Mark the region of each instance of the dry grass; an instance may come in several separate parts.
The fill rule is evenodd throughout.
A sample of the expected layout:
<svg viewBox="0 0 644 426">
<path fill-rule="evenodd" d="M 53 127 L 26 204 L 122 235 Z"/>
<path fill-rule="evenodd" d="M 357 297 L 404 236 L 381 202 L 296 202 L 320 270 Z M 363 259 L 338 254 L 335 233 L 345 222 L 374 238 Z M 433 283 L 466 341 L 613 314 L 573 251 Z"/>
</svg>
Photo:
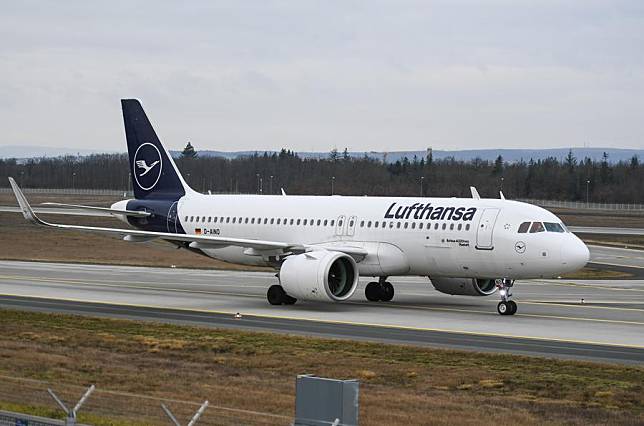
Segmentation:
<svg viewBox="0 0 644 426">
<path fill-rule="evenodd" d="M 363 424 L 472 424 L 636 424 L 644 421 L 644 368 L 618 366 L 493 354 L 481 354 L 393 345 L 364 343 L 117 320 L 3 310 L 0 314 L 0 374 L 83 386 L 93 382 L 101 389 L 194 401 L 208 399 L 218 405 L 292 416 L 294 404 L 294 379 L 297 374 L 307 373 L 336 378 L 359 378 L 361 382 L 361 420 Z M 115 411 L 136 412 L 137 398 L 120 399 L 103 392 L 97 398 Z M 138 416 L 145 421 L 145 412 Z"/>
</svg>

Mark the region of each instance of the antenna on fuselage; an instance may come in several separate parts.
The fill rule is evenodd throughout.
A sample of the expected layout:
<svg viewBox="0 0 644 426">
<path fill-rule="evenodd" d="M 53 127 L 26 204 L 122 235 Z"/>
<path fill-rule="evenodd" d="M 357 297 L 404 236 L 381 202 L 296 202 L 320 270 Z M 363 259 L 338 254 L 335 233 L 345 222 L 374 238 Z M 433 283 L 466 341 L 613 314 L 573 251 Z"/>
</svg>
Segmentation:
<svg viewBox="0 0 644 426">
<path fill-rule="evenodd" d="M 282 196 L 286 196 L 287 195 L 284 189 L 283 188 L 283 187 L 280 188 Z"/>
<path fill-rule="evenodd" d="M 474 186 L 470 186 L 470 188 L 471 194 L 473 199 L 479 199 L 481 198 L 477 190 Z"/>
<path fill-rule="evenodd" d="M 504 200 L 506 199 L 502 191 L 499 191 L 500 197 L 500 199 Z"/>
</svg>

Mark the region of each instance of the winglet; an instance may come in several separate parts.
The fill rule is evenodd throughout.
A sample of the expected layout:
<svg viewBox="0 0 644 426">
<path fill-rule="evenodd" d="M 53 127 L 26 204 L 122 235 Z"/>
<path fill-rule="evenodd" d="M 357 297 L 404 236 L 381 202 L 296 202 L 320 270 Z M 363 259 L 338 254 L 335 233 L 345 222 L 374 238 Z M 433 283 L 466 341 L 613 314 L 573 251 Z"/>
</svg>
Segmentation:
<svg viewBox="0 0 644 426">
<path fill-rule="evenodd" d="M 498 192 L 500 193 L 500 199 L 504 200 L 506 199 L 502 191 Z"/>
<path fill-rule="evenodd" d="M 33 223 L 39 224 L 40 220 L 38 219 L 23 193 L 13 178 L 9 177 L 9 181 L 15 196 L 21 209 L 25 219 Z"/>
<path fill-rule="evenodd" d="M 470 186 L 470 188 L 471 194 L 473 199 L 479 199 L 481 198 L 477 190 L 474 186 Z"/>
</svg>

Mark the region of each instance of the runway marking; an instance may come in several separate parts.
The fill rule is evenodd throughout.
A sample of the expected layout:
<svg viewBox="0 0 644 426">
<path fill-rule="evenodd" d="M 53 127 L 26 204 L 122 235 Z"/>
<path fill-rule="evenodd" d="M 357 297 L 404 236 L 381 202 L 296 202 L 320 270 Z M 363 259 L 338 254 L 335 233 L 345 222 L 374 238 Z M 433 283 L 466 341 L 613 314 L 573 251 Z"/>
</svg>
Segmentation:
<svg viewBox="0 0 644 426">
<path fill-rule="evenodd" d="M 596 260 L 592 260 L 588 262 L 601 265 L 614 266 L 629 268 L 644 269 L 644 266 L 632 265 L 627 265 L 615 263 L 603 262 L 599 262 Z M 639 259 L 644 260 L 644 259 L 638 258 Z"/>
<path fill-rule="evenodd" d="M 149 290 L 195 294 L 202 294 L 219 295 L 252 298 L 262 298 L 265 296 L 259 295 L 253 295 L 245 293 L 234 293 L 200 290 L 181 289 L 169 287 L 158 287 L 143 285 L 109 284 L 110 281 L 104 282 L 93 280 L 83 280 L 58 278 L 54 280 L 45 277 L 3 276 L 0 275 L 0 279 L 7 279 L 43 282 L 54 285 L 59 284 L 65 285 L 70 284 L 88 284 L 97 287 L 117 288 L 143 290 Z M 439 307 L 424 305 L 394 304 L 378 305 L 378 308 L 403 309 L 410 309 L 430 311 L 456 312 L 463 313 L 472 313 L 490 315 L 496 315 L 495 312 L 484 310 L 452 308 Z M 644 322 L 579 317 L 552 315 L 518 313 L 516 317 L 525 317 L 551 319 L 572 320 L 637 325 L 644 325 Z M 376 307 L 363 301 L 348 301 L 343 303 L 349 305 L 369 306 Z M 264 286 L 255 286 L 252 288 L 264 288 Z M 129 283 L 145 283 L 133 281 Z M 607 308 L 605 309 L 620 309 L 620 308 Z M 224 285 L 236 287 L 236 285 Z M 536 304 L 536 302 L 526 302 Z M 572 305 L 563 305 L 567 307 Z"/>
<path fill-rule="evenodd" d="M 57 279 L 50 279 L 42 277 L 6 276 L 0 276 L 0 279 L 7 279 L 17 281 L 23 280 L 28 281 L 45 282 L 53 285 L 58 284 L 66 285 L 73 284 L 88 284 L 97 287 L 120 288 L 131 289 L 152 290 L 174 292 L 204 294 L 223 295 L 247 297 L 252 297 L 256 298 L 261 296 L 242 293 L 232 293 L 200 290 L 180 289 L 168 287 L 156 287 L 144 285 L 140 286 L 139 285 L 109 284 L 110 281 L 104 282 L 93 280 L 81 280 L 57 278 Z M 238 287 L 238 285 L 220 285 L 218 286 Z M 264 288 L 264 286 L 253 286 L 253 288 Z M 145 284 L 145 282 L 130 282 L 135 284 L 138 283 Z M 247 287 L 251 286 L 243 286 Z"/>
<path fill-rule="evenodd" d="M 604 342 L 589 341 L 572 339 L 564 339 L 506 334 L 432 328 L 407 326 L 375 323 L 342 321 L 338 320 L 318 319 L 262 314 L 246 314 L 249 316 L 259 318 L 315 322 L 320 323 L 350 325 L 418 331 L 440 332 L 454 334 L 461 334 L 478 336 L 523 339 L 535 341 L 547 341 L 565 343 L 571 343 L 602 346 L 621 348 L 644 349 L 644 345 L 628 345 Z M 178 307 L 174 308 L 152 305 L 121 303 L 112 303 L 101 301 L 84 300 L 69 298 L 57 298 L 37 296 L 13 294 L 0 294 L 2 296 L 29 298 L 44 300 L 50 300 L 74 302 L 78 303 L 106 305 L 153 309 L 184 312 L 207 313 L 225 315 L 233 315 L 237 312 L 199 309 L 191 309 Z"/>
<path fill-rule="evenodd" d="M 594 289 L 607 290 L 630 291 L 640 292 L 644 292 L 644 289 L 623 288 L 619 287 L 613 287 L 602 285 L 585 284 L 581 283 L 564 282 L 547 280 L 540 281 L 536 281 L 531 283 L 533 285 L 541 285 L 546 284 L 560 286 L 578 287 Z"/>
<path fill-rule="evenodd" d="M 629 304 L 626 302 L 598 302 L 600 301 L 586 302 L 589 304 L 581 304 L 578 302 L 572 302 L 568 303 L 562 302 L 535 301 L 521 300 L 521 304 L 533 304 L 537 305 L 558 306 L 567 307 L 584 308 L 601 309 L 618 310 L 631 311 L 644 312 L 644 309 L 636 308 L 627 308 L 619 307 L 601 306 L 591 305 L 591 303 L 620 303 Z M 641 304 L 643 302 L 633 302 L 637 304 Z"/>
</svg>

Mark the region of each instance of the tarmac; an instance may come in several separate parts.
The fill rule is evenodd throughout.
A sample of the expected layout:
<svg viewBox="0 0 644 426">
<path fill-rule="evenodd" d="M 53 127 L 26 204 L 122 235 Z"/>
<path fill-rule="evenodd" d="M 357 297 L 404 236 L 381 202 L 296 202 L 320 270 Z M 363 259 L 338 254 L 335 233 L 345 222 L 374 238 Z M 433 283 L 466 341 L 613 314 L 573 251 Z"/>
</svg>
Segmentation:
<svg viewBox="0 0 644 426">
<path fill-rule="evenodd" d="M 363 295 L 367 280 L 363 280 L 355 294 L 347 303 L 314 303 L 301 301 L 291 306 L 270 306 L 265 297 L 267 288 L 278 281 L 272 273 L 189 269 L 7 261 L 0 261 L 0 306 L 39 311 L 71 313 L 267 331 L 285 333 L 458 349 L 635 364 L 644 364 L 644 280 L 570 280 L 562 279 L 517 281 L 513 289 L 514 299 L 520 308 L 515 316 L 501 316 L 496 313 L 497 296 L 483 297 L 449 296 L 435 291 L 426 277 L 391 277 L 397 294 L 392 302 L 368 303 Z M 631 269 L 644 268 L 644 255 L 640 252 L 621 249 L 591 248 L 591 262 L 616 262 Z"/>
</svg>

